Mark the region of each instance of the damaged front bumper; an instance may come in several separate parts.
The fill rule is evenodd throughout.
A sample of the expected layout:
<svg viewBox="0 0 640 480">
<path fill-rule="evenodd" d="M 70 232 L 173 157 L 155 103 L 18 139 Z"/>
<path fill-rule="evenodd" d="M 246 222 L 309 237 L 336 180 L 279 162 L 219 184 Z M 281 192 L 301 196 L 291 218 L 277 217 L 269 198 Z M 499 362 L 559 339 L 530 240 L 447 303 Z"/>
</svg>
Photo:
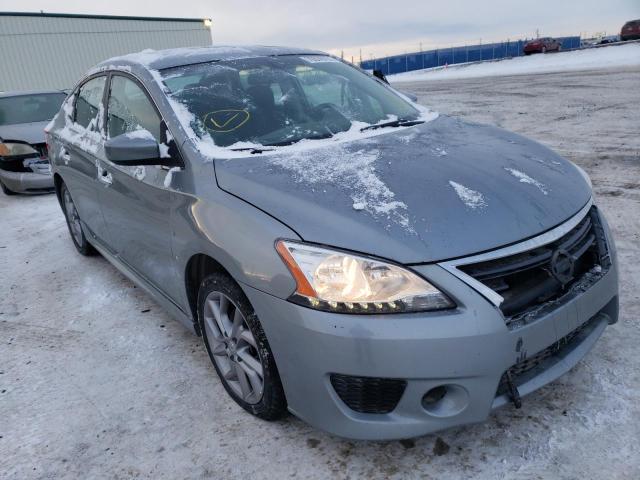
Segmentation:
<svg viewBox="0 0 640 480">
<path fill-rule="evenodd" d="M 439 264 L 418 266 L 412 268 L 443 289 L 456 301 L 458 308 L 452 311 L 415 314 L 358 316 L 321 312 L 295 305 L 246 286 L 244 290 L 258 313 L 272 348 L 282 381 L 290 411 L 309 423 L 333 434 L 350 438 L 384 440 L 414 437 L 443 429 L 485 420 L 494 409 L 508 404 L 554 380 L 574 366 L 592 347 L 607 325 L 618 321 L 618 284 L 614 245 L 607 231 L 612 263 L 596 282 L 524 324 L 507 325 L 504 314 L 480 292 Z"/>
<path fill-rule="evenodd" d="M 27 158 L 25 159 L 3 159 L 0 163 L 0 180 L 11 192 L 29 194 L 48 193 L 54 191 L 54 183 L 50 164 L 48 158 Z"/>
</svg>

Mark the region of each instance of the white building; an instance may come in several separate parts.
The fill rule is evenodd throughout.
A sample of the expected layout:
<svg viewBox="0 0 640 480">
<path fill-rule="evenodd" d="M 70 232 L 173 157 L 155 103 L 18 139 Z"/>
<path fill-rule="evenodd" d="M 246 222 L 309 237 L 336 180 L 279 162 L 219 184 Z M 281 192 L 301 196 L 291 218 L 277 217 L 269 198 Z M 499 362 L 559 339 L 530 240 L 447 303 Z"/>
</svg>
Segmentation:
<svg viewBox="0 0 640 480">
<path fill-rule="evenodd" d="M 212 41 L 211 30 L 211 19 L 159 18 L 62 14 L 0 12 L 0 91 L 71 88 L 83 73 L 98 62 L 115 56 L 147 49 L 163 50 L 167 48 L 210 45 Z"/>
</svg>

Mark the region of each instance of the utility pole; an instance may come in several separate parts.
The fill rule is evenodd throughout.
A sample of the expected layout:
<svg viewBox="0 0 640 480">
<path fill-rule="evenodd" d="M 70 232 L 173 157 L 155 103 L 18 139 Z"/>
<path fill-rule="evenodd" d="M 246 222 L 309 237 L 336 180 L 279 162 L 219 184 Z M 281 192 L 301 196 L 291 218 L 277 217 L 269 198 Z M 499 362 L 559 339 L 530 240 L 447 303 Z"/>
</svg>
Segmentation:
<svg viewBox="0 0 640 480">
<path fill-rule="evenodd" d="M 341 50 L 341 60 L 344 60 L 344 50 Z"/>
<path fill-rule="evenodd" d="M 536 37 L 538 40 L 539 36 L 539 29 L 536 29 Z"/>
<path fill-rule="evenodd" d="M 360 65 L 361 63 L 362 65 L 362 50 L 360 47 L 359 52 Z"/>
</svg>

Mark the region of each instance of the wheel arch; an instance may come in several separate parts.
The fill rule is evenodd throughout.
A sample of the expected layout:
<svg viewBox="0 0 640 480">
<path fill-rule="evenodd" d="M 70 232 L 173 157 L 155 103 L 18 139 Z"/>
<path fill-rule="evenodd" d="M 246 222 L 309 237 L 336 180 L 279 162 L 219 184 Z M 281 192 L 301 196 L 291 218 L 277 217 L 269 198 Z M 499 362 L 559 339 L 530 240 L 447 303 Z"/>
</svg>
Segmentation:
<svg viewBox="0 0 640 480">
<path fill-rule="evenodd" d="M 199 288 L 204 278 L 215 273 L 223 273 L 238 283 L 226 268 L 218 261 L 209 255 L 202 253 L 198 253 L 191 256 L 186 264 L 184 277 L 186 293 L 190 311 L 192 315 L 193 324 L 196 335 L 201 336 L 201 332 L 198 317 L 197 305 Z"/>
<path fill-rule="evenodd" d="M 61 191 L 62 185 L 64 182 L 62 178 L 59 173 L 56 172 L 53 177 L 56 196 L 60 205 L 62 206 Z"/>
</svg>

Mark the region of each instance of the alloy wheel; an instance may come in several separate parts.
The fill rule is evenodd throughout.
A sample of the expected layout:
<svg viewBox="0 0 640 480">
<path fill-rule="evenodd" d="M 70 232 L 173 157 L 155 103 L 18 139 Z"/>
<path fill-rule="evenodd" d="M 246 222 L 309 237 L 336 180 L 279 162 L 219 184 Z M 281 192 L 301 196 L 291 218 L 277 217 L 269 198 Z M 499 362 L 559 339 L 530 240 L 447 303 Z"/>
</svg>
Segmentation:
<svg viewBox="0 0 640 480">
<path fill-rule="evenodd" d="M 71 233 L 74 239 L 78 245 L 82 245 L 82 229 L 79 216 L 77 210 L 68 190 L 65 187 L 63 196 L 65 211 L 70 228 Z"/>
<path fill-rule="evenodd" d="M 228 385 L 243 401 L 249 404 L 255 404 L 261 401 L 264 390 L 264 376 L 262 364 L 256 341 L 241 311 L 231 299 L 221 292 L 212 292 L 206 297 L 203 314 L 207 341 L 214 360 L 221 374 Z"/>
</svg>

